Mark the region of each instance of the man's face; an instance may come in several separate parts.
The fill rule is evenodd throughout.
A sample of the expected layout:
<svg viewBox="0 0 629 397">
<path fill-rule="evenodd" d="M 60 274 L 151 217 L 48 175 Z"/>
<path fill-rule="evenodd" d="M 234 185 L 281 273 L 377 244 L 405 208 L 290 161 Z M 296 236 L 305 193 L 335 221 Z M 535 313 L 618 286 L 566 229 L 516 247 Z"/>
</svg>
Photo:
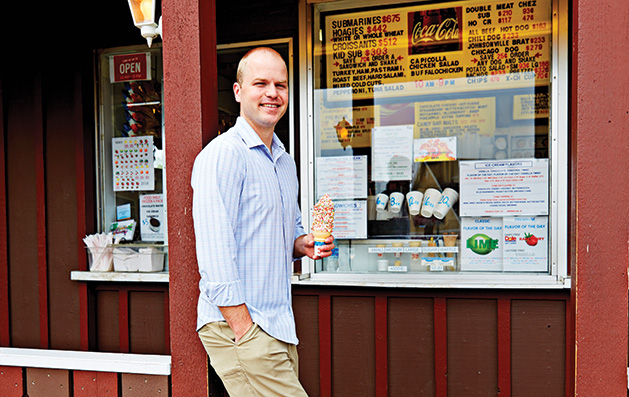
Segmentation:
<svg viewBox="0 0 629 397">
<path fill-rule="evenodd" d="M 242 84 L 235 83 L 233 87 L 236 101 L 240 103 L 240 113 L 258 134 L 273 132 L 276 124 L 285 113 L 288 103 L 288 87 L 286 66 L 278 55 L 266 52 L 258 52 L 250 55 L 242 77 Z"/>
</svg>

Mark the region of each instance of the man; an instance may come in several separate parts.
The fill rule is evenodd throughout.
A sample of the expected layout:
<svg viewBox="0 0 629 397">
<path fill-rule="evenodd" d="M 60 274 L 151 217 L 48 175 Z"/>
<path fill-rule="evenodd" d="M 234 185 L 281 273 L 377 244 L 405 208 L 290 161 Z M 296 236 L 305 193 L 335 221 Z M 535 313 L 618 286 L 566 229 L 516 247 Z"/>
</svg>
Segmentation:
<svg viewBox="0 0 629 397">
<path fill-rule="evenodd" d="M 193 208 L 198 263 L 201 276 L 197 330 L 215 370 L 231 396 L 306 396 L 305 392 L 298 379 L 297 337 L 292 309 L 291 282 L 293 260 L 306 255 L 314 259 L 314 237 L 304 232 L 298 202 L 298 186 L 295 163 L 274 133 L 275 126 L 286 110 L 288 103 L 288 86 L 286 65 L 280 55 L 270 48 L 257 48 L 248 52 L 240 61 L 233 89 L 236 101 L 240 103 L 240 115 L 235 126 L 212 141 L 197 157 L 192 174 Z M 328 237 L 321 257 L 330 256 L 334 237 Z"/>
</svg>

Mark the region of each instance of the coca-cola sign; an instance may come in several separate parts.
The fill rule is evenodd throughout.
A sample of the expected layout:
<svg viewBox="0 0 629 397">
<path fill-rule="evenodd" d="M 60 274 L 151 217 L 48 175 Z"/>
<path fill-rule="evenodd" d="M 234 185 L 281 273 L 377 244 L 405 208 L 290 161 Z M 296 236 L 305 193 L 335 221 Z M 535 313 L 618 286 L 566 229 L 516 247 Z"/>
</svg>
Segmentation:
<svg viewBox="0 0 629 397">
<path fill-rule="evenodd" d="M 409 55 L 457 51 L 461 51 L 463 47 L 462 38 L 462 7 L 451 7 L 447 8 L 419 11 L 408 13 Z"/>
</svg>

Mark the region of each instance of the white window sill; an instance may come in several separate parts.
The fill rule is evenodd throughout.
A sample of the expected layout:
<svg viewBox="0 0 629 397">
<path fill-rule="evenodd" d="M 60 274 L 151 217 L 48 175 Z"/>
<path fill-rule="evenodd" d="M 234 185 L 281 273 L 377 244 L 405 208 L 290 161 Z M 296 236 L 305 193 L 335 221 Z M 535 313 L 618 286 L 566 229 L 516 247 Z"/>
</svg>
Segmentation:
<svg viewBox="0 0 629 397">
<path fill-rule="evenodd" d="M 78 281 L 118 282 L 156 282 L 165 283 L 169 282 L 169 272 L 131 272 L 127 273 L 123 272 L 101 272 L 79 271 L 71 271 L 71 280 Z"/>
<path fill-rule="evenodd" d="M 56 350 L 12 348 L 0 348 L 0 366 L 8 366 L 42 368 L 87 371 L 92 371 L 135 374 L 166 375 L 171 375 L 171 355 L 132 354 L 120 353 L 110 353 Z"/>
<path fill-rule="evenodd" d="M 416 274 L 409 273 L 401 274 L 383 274 L 317 273 L 306 277 L 294 275 L 291 282 L 295 285 L 316 286 L 316 285 L 335 286 L 391 287 L 396 288 L 436 288 L 495 289 L 567 289 L 571 287 L 570 278 L 560 278 L 546 274 L 542 275 L 526 274 L 510 274 L 506 275 L 485 273 L 430 274 L 432 273 Z"/>
</svg>

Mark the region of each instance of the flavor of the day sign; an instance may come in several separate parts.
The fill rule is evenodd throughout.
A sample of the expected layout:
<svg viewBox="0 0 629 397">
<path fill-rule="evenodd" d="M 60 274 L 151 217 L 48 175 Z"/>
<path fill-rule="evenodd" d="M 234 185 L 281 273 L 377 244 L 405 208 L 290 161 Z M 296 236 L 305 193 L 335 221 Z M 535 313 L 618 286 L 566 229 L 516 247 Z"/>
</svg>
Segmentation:
<svg viewBox="0 0 629 397">
<path fill-rule="evenodd" d="M 376 10 L 327 16 L 325 20 L 325 47 L 327 88 L 345 88 L 356 99 L 369 98 L 380 92 L 411 91 L 427 87 L 459 85 L 476 86 L 492 85 L 496 83 L 516 84 L 527 79 L 527 84 L 545 85 L 549 83 L 551 16 L 551 0 L 519 1 L 493 1 L 482 3 L 468 1 Z"/>
<path fill-rule="evenodd" d="M 504 240 L 503 255 L 503 265 L 504 271 L 531 271 L 535 272 L 548 270 L 548 217 L 503 217 Z"/>
<path fill-rule="evenodd" d="M 494 218 L 461 218 L 461 262 L 460 267 L 462 271 L 501 271 L 503 259 L 503 222 L 502 218 Z"/>
</svg>

